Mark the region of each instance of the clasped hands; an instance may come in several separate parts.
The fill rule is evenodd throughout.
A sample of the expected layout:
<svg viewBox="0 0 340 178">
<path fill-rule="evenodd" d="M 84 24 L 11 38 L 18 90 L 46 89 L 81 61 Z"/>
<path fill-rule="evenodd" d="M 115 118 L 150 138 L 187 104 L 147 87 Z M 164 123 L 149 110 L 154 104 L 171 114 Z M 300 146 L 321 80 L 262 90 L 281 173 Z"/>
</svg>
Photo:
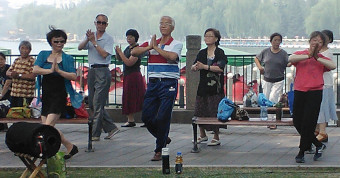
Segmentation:
<svg viewBox="0 0 340 178">
<path fill-rule="evenodd" d="M 52 63 L 52 67 L 51 65 L 50 72 L 53 73 L 54 72 L 59 73 L 61 71 L 59 67 L 57 62 L 57 58 L 54 58 L 53 62 Z"/>
<path fill-rule="evenodd" d="M 86 33 L 86 35 L 87 39 L 93 43 L 95 41 L 95 37 L 94 32 L 91 31 L 91 29 L 88 29 Z"/>
<path fill-rule="evenodd" d="M 156 39 L 156 35 L 154 34 L 152 37 L 152 38 L 148 47 L 149 50 L 158 48 L 158 44 Z"/>
<path fill-rule="evenodd" d="M 204 69 L 205 64 L 204 64 L 199 61 L 197 61 L 193 66 L 192 64 L 192 69 L 193 71 L 197 71 L 203 69 Z"/>
<path fill-rule="evenodd" d="M 310 50 L 309 51 L 308 58 L 310 58 L 314 57 L 315 61 L 316 60 L 320 57 L 318 56 L 319 50 L 319 46 L 317 43 L 316 46 Z"/>
</svg>

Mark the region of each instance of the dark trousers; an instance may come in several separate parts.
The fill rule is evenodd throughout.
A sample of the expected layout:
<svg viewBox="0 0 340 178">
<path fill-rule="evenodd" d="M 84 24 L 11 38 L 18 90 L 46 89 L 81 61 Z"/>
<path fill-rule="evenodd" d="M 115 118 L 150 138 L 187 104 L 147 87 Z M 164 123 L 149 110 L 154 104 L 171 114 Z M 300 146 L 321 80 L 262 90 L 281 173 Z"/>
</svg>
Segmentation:
<svg viewBox="0 0 340 178">
<path fill-rule="evenodd" d="M 148 83 L 147 90 L 144 99 L 142 114 L 142 121 L 145 123 L 148 130 L 156 139 L 156 147 L 155 152 L 161 152 L 162 148 L 166 147 L 166 142 L 169 132 L 170 128 L 170 124 L 172 113 L 172 111 L 177 94 L 177 83 L 178 83 L 177 79 L 169 79 L 164 81 L 154 81 Z"/>
<path fill-rule="evenodd" d="M 309 91 L 305 92 L 299 91 L 294 91 L 293 117 L 294 126 L 300 135 L 300 143 L 299 147 L 301 151 L 305 151 L 310 148 L 312 143 L 318 147 L 322 145 L 322 143 L 318 141 L 314 133 L 316 127 L 319 114 L 322 97 L 322 90 L 316 90 L 314 91 Z"/>
<path fill-rule="evenodd" d="M 16 97 L 12 96 L 11 99 L 12 97 L 11 103 L 11 107 L 23 107 L 24 99 L 23 97 Z M 26 100 L 26 105 L 27 107 L 30 106 L 31 102 L 32 102 L 33 98 L 25 98 Z"/>
</svg>

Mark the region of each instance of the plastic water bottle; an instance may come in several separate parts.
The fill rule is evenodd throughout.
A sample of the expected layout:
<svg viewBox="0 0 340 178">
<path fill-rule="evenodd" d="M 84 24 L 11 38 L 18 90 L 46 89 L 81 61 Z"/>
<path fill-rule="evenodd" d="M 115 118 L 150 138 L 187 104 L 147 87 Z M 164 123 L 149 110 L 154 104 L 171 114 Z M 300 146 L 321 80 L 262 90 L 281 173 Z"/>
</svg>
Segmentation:
<svg viewBox="0 0 340 178">
<path fill-rule="evenodd" d="M 169 159 L 169 148 L 162 148 L 162 170 L 163 174 L 170 174 L 170 170 Z"/>
<path fill-rule="evenodd" d="M 261 108 L 260 117 L 262 121 L 267 121 L 268 119 L 268 117 L 267 106 L 261 106 Z"/>
<path fill-rule="evenodd" d="M 176 174 L 181 174 L 183 169 L 183 161 L 182 154 L 181 152 L 177 152 L 177 154 L 175 162 L 175 170 Z"/>
</svg>

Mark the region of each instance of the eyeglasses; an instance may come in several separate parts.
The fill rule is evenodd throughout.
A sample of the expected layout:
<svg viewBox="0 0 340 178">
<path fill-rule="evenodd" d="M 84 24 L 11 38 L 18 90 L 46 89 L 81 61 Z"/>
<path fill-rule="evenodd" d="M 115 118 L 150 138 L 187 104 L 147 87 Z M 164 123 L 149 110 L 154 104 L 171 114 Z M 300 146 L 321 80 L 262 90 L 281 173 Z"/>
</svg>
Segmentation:
<svg viewBox="0 0 340 178">
<path fill-rule="evenodd" d="M 97 25 L 98 24 L 106 25 L 108 23 L 104 21 L 96 21 Z"/>
<path fill-rule="evenodd" d="M 173 24 L 169 23 L 165 22 L 166 23 L 161 22 L 159 25 L 160 26 L 171 26 Z"/>
<path fill-rule="evenodd" d="M 60 43 L 64 44 L 65 42 L 65 40 L 60 40 L 62 41 L 54 41 L 52 42 L 57 44 Z"/>
</svg>

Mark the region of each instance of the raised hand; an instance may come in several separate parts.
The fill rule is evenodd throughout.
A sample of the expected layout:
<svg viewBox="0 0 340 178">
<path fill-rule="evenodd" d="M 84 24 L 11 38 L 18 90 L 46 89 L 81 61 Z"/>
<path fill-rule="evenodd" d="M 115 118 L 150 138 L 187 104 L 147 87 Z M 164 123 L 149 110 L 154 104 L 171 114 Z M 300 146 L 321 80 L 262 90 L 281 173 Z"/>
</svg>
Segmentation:
<svg viewBox="0 0 340 178">
<path fill-rule="evenodd" d="M 152 37 L 150 45 L 153 47 L 151 48 L 154 48 L 158 46 L 156 39 L 156 35 L 154 34 Z"/>
<path fill-rule="evenodd" d="M 95 40 L 94 32 L 93 32 L 89 29 L 88 31 L 87 29 L 86 35 L 89 41 L 94 42 Z"/>
<path fill-rule="evenodd" d="M 120 56 L 121 53 L 122 55 L 122 51 L 121 48 L 117 45 L 116 45 L 115 50 L 116 54 L 116 58 L 119 60 L 122 60 Z"/>
<path fill-rule="evenodd" d="M 319 50 L 319 46 L 317 43 L 315 47 L 314 46 L 313 56 L 315 59 L 316 60 L 320 57 L 318 56 Z"/>
<path fill-rule="evenodd" d="M 57 58 L 54 58 L 51 69 L 52 74 L 54 72 L 59 72 L 59 66 L 58 68 Z"/>
</svg>

